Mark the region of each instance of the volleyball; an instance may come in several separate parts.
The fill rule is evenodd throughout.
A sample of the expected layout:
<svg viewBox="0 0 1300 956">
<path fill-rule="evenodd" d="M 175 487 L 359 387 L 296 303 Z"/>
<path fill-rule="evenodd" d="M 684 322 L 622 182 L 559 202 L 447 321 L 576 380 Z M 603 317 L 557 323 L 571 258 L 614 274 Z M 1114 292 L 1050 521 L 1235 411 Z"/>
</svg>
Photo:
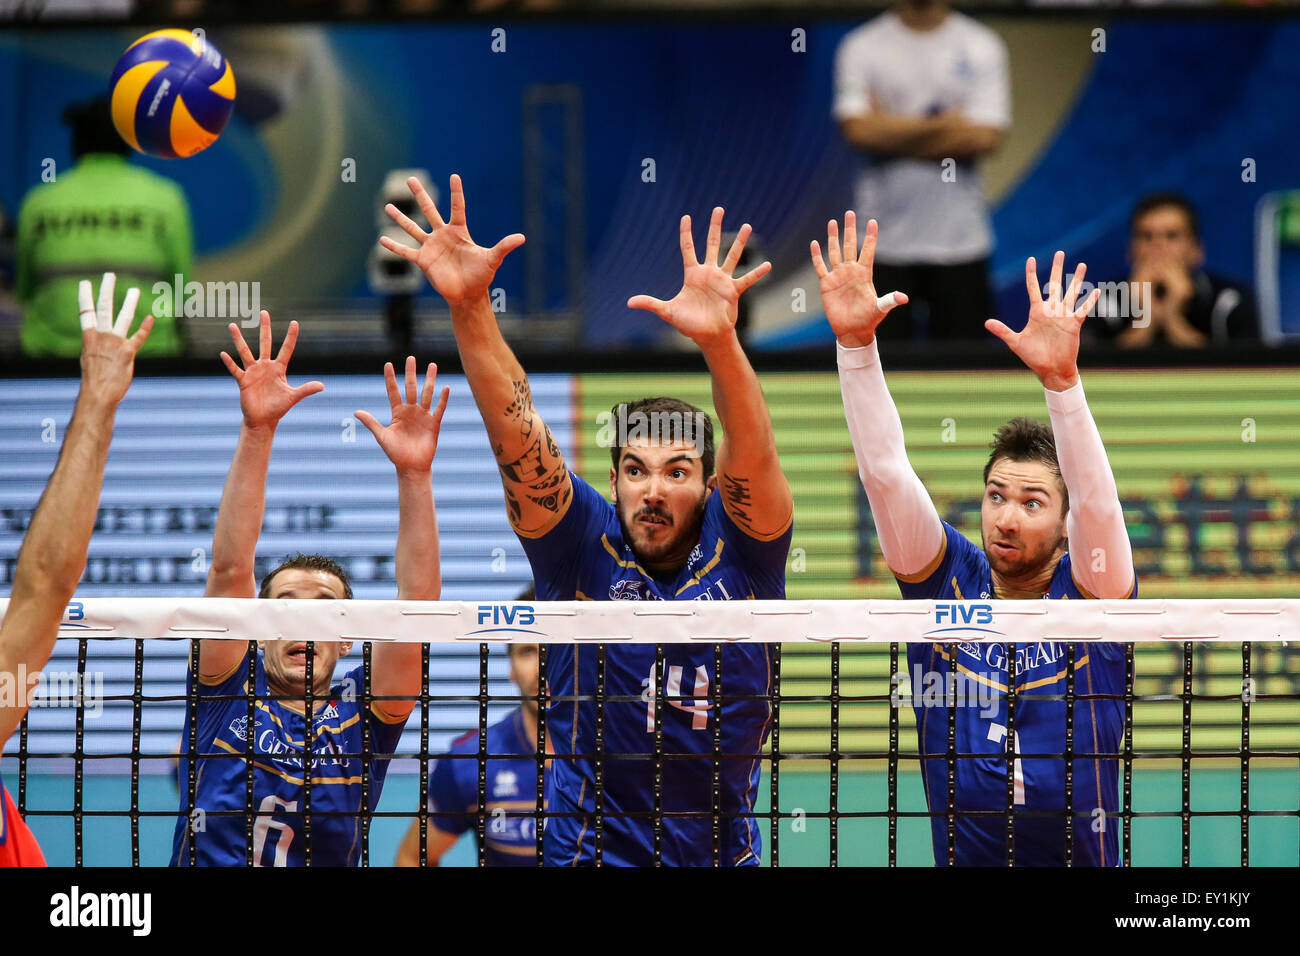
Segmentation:
<svg viewBox="0 0 1300 956">
<path fill-rule="evenodd" d="M 115 127 L 126 142 L 139 152 L 162 158 L 183 158 L 200 152 L 216 140 L 230 119 L 235 95 L 235 82 L 232 68 L 219 51 L 202 37 L 182 29 L 166 29 L 148 33 L 129 46 L 117 63 L 110 81 L 112 115 Z"/>
</svg>

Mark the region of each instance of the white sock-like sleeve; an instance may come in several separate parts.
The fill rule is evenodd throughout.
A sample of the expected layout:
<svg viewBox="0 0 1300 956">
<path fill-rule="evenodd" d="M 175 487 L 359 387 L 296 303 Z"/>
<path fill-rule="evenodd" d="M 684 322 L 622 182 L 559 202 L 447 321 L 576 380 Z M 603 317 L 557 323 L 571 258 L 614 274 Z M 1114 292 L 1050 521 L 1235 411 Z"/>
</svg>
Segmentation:
<svg viewBox="0 0 1300 956">
<path fill-rule="evenodd" d="M 1068 490 L 1070 504 L 1067 522 L 1072 572 L 1076 583 L 1097 598 L 1124 598 L 1130 596 L 1134 583 L 1134 568 L 1131 546 L 1116 485 L 1101 437 L 1088 407 L 1081 381 L 1071 388 L 1060 392 L 1044 389 L 1062 477 Z"/>
<path fill-rule="evenodd" d="M 885 562 L 896 575 L 907 577 L 925 569 L 940 555 L 944 542 L 943 525 L 926 489 L 908 461 L 900 417 L 885 382 L 875 340 L 864 348 L 848 349 L 837 343 L 837 361 L 843 404 L 861 480 L 867 494 Z"/>
</svg>

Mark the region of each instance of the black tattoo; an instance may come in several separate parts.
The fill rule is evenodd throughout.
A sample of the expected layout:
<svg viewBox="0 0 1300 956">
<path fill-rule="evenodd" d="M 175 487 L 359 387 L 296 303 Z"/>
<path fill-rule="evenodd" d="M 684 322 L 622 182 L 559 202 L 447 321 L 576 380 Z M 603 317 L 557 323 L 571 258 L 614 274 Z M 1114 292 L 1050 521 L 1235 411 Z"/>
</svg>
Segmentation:
<svg viewBox="0 0 1300 956">
<path fill-rule="evenodd" d="M 729 506 L 728 510 L 738 525 L 747 530 L 752 530 L 748 508 L 752 506 L 753 502 L 750 490 L 750 480 L 746 478 L 738 478 L 727 475 L 722 475 L 724 499 Z"/>
<path fill-rule="evenodd" d="M 556 469 L 549 477 L 533 483 L 528 486 L 529 490 L 538 492 L 554 488 L 561 484 L 567 476 L 567 471 L 560 469 Z"/>
<path fill-rule="evenodd" d="M 515 396 L 505 412 L 506 417 L 520 423 L 520 434 L 521 440 L 525 440 L 531 435 L 533 428 L 533 414 L 535 410 L 528 381 L 524 380 L 512 382 Z"/>
<path fill-rule="evenodd" d="M 548 495 L 540 497 L 532 495 L 527 496 L 530 500 L 540 507 L 552 512 L 558 511 L 561 503 L 561 499 L 558 491 Z"/>
<path fill-rule="evenodd" d="M 511 463 L 499 463 L 498 467 L 504 477 L 508 481 L 520 484 L 528 484 L 546 478 L 551 470 L 543 460 L 540 440 L 534 440 L 525 453 Z"/>
<path fill-rule="evenodd" d="M 545 435 L 547 442 L 549 452 L 552 457 L 559 460 L 562 456 L 558 446 L 548 425 L 545 429 Z"/>
<path fill-rule="evenodd" d="M 518 500 L 509 487 L 505 487 L 505 498 L 509 512 L 511 522 L 517 524 L 521 515 L 521 507 Z"/>
</svg>

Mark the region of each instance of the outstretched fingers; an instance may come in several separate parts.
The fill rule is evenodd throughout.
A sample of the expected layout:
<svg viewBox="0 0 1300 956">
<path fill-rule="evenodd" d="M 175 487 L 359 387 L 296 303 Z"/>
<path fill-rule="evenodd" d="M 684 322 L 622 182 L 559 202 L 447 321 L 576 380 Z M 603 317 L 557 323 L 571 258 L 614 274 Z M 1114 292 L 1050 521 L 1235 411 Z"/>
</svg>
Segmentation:
<svg viewBox="0 0 1300 956">
<path fill-rule="evenodd" d="M 744 223 L 738 232 L 721 267 L 724 272 L 729 276 L 733 274 L 743 253 L 746 243 L 752 232 L 752 228 L 749 223 Z"/>
<path fill-rule="evenodd" d="M 140 295 L 140 290 L 136 287 L 131 287 L 125 294 L 123 304 L 113 328 L 114 334 L 126 339 L 132 321 L 133 321 Z"/>
<path fill-rule="evenodd" d="M 845 212 L 844 225 L 844 239 L 843 256 L 845 261 L 852 262 L 857 258 L 857 234 L 855 213 L 851 210 Z"/>
<path fill-rule="evenodd" d="M 113 324 L 113 304 L 116 275 L 110 271 L 103 274 L 96 309 L 96 329 L 101 332 L 111 332 Z"/>
<path fill-rule="evenodd" d="M 1080 262 L 1076 267 L 1069 286 L 1065 293 L 1063 304 L 1065 311 L 1073 312 L 1078 295 L 1081 290 L 1084 276 L 1086 272 L 1086 263 Z"/>
<path fill-rule="evenodd" d="M 829 273 L 822 255 L 821 249 L 817 240 L 810 241 L 810 254 L 813 268 L 819 279 L 825 278 Z"/>
<path fill-rule="evenodd" d="M 451 225 L 466 225 L 466 205 L 461 176 L 453 173 L 450 178 L 451 194 L 451 217 L 449 221 Z"/>
<path fill-rule="evenodd" d="M 416 177 L 409 177 L 407 183 L 421 210 L 433 229 L 446 225 L 432 199 Z"/>
<path fill-rule="evenodd" d="M 295 404 L 305 398 L 318 393 L 324 390 L 325 386 L 323 382 L 317 380 L 313 380 L 302 385 L 292 390 L 293 399 Z"/>
<path fill-rule="evenodd" d="M 275 361 L 286 367 L 295 349 L 299 333 L 299 326 L 296 320 L 290 322 Z M 268 336 L 269 334 L 269 314 L 268 316 Z"/>
<path fill-rule="evenodd" d="M 417 395 L 417 365 L 415 356 L 411 355 L 407 357 L 404 370 L 405 374 L 406 404 L 416 404 L 418 400 Z"/>
<path fill-rule="evenodd" d="M 706 241 L 706 252 L 703 264 L 712 266 L 717 264 L 721 238 L 721 230 L 724 212 L 723 208 L 719 206 L 712 210 Z"/>
<path fill-rule="evenodd" d="M 878 222 L 873 218 L 868 221 L 866 228 L 861 250 L 857 261 L 867 269 L 867 281 L 874 281 L 874 261 L 879 229 Z"/>
<path fill-rule="evenodd" d="M 251 351 L 238 325 L 234 323 L 229 323 L 228 328 L 236 349 L 245 368 L 251 366 L 255 361 Z M 269 322 L 269 313 L 263 312 L 262 314 L 266 316 Z"/>
<path fill-rule="evenodd" d="M 354 417 L 364 425 L 372 434 L 378 440 L 382 441 L 382 435 L 385 429 L 371 414 L 363 410 L 358 410 L 354 412 Z"/>
<path fill-rule="evenodd" d="M 418 258 L 419 253 L 418 249 L 414 249 L 396 241 L 387 236 L 380 236 L 379 241 L 380 245 L 387 250 L 409 261 L 415 262 Z"/>
<path fill-rule="evenodd" d="M 833 219 L 828 222 L 828 237 L 827 250 L 832 270 L 842 264 L 842 259 L 839 239 L 838 222 Z"/>
<path fill-rule="evenodd" d="M 258 360 L 269 358 L 272 348 L 271 319 L 268 311 L 262 310 L 260 314 L 259 333 L 259 345 Z"/>
<path fill-rule="evenodd" d="M 1014 350 L 1016 341 L 1019 337 L 1019 333 L 1016 333 L 1003 323 L 996 319 L 990 319 L 985 322 L 984 327 Z"/>
<path fill-rule="evenodd" d="M 437 366 L 434 362 L 427 365 L 425 381 L 420 398 L 420 404 L 423 409 L 427 411 L 431 408 L 432 397 L 437 375 Z"/>
<path fill-rule="evenodd" d="M 770 271 L 772 267 L 770 261 L 766 261 L 744 275 L 734 280 L 736 292 L 740 296 Z"/>
<path fill-rule="evenodd" d="M 492 249 L 490 253 L 491 265 L 494 270 L 499 267 L 508 254 L 524 244 L 526 240 L 523 234 L 515 233 L 502 238 Z"/>
<path fill-rule="evenodd" d="M 669 303 L 648 295 L 640 294 L 630 298 L 627 303 L 628 308 L 645 310 L 653 312 L 661 318 L 667 320 L 669 313 Z"/>
<path fill-rule="evenodd" d="M 403 213 L 394 204 L 390 203 L 385 206 L 385 212 L 411 237 L 421 244 L 427 239 L 428 235 L 421 227 Z"/>
<path fill-rule="evenodd" d="M 1035 257 L 1031 256 L 1026 259 L 1025 274 L 1026 286 L 1031 308 L 1043 302 L 1038 279 Z"/>
<path fill-rule="evenodd" d="M 433 414 L 435 428 L 440 428 L 443 417 L 449 402 L 450 390 L 450 386 L 444 386 L 440 395 L 438 403 L 432 414 Z M 430 367 L 436 370 L 436 365 Z"/>
<path fill-rule="evenodd" d="M 693 240 L 691 218 L 688 213 L 682 217 L 679 224 L 679 243 L 685 269 L 689 269 L 700 264 L 697 258 Z"/>
<path fill-rule="evenodd" d="M 394 367 L 392 362 L 385 363 L 385 379 L 386 389 L 391 408 L 394 412 L 402 403 L 401 395 L 397 385 Z"/>
</svg>

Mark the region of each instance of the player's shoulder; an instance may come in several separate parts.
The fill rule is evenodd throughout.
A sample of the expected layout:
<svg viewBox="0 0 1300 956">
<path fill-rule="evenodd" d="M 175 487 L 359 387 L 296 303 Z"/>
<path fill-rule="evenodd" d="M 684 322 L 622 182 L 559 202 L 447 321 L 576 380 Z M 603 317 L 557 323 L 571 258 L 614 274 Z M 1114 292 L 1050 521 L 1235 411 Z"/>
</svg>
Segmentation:
<svg viewBox="0 0 1300 956">
<path fill-rule="evenodd" d="M 873 45 L 897 32 L 901 25 L 897 15 L 892 11 L 885 11 L 850 30 L 842 37 L 839 47 L 841 54 L 850 53 L 865 55 L 873 52 Z"/>
<path fill-rule="evenodd" d="M 954 10 L 950 12 L 949 29 L 952 35 L 958 37 L 978 51 L 1000 56 L 1005 54 L 1007 48 L 1004 40 L 997 31 L 985 24 L 969 16 Z"/>
</svg>

